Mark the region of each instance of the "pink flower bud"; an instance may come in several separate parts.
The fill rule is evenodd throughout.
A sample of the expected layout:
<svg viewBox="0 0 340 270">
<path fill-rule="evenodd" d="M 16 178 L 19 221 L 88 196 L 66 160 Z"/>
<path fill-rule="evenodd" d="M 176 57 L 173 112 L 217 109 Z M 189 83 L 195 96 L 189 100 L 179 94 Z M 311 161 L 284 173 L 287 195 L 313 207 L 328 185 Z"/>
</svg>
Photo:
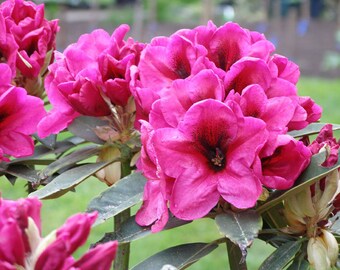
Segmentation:
<svg viewBox="0 0 340 270">
<path fill-rule="evenodd" d="M 36 77 L 45 73 L 47 67 L 46 62 L 49 63 L 52 61 L 51 56 L 46 57 L 50 51 L 55 49 L 56 43 L 55 39 L 58 28 L 58 24 L 57 20 L 49 21 L 44 18 L 44 5 L 37 5 L 30 1 L 16 0 L 9 0 L 2 3 L 0 7 L 0 12 L 3 16 L 7 27 L 7 33 L 12 34 L 18 46 L 18 56 L 16 59 L 16 65 L 21 74 L 25 77 L 30 78 Z M 24 86 L 21 83 L 20 86 Z"/>
</svg>

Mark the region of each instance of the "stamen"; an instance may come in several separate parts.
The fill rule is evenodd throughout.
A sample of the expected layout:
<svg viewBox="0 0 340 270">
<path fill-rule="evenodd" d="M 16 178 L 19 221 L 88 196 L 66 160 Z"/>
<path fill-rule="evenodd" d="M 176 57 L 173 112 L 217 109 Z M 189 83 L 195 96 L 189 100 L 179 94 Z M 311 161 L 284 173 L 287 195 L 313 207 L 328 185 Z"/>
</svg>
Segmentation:
<svg viewBox="0 0 340 270">
<path fill-rule="evenodd" d="M 219 148 L 216 148 L 215 151 L 215 157 L 212 158 L 211 161 L 215 166 L 222 167 L 224 164 L 224 158 L 225 158 L 223 153 L 222 152 Z"/>
</svg>

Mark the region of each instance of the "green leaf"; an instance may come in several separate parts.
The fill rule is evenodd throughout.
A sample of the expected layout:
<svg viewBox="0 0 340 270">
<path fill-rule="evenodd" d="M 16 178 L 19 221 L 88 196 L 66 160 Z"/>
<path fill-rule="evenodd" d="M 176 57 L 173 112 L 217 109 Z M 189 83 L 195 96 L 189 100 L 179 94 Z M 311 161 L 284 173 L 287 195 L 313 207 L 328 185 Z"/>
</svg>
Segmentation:
<svg viewBox="0 0 340 270">
<path fill-rule="evenodd" d="M 262 219 L 255 210 L 249 210 L 236 213 L 231 211 L 227 211 L 227 212 L 216 216 L 215 221 L 221 234 L 225 235 L 229 239 L 235 244 L 239 246 L 242 252 L 243 257 L 245 257 L 247 252 L 246 251 L 247 248 L 258 234 L 259 231 L 262 227 Z"/>
<path fill-rule="evenodd" d="M 17 177 L 9 174 L 5 174 L 6 179 L 14 186 L 17 179 Z"/>
<path fill-rule="evenodd" d="M 135 240 L 140 239 L 148 235 L 152 234 L 151 230 L 151 226 L 139 226 L 135 220 L 135 216 L 132 216 L 122 224 L 122 227 L 117 231 L 104 234 L 106 235 L 97 243 L 104 243 L 110 241 L 116 240 L 120 243 L 126 243 L 131 242 Z M 168 230 L 185 225 L 191 223 L 190 221 L 181 220 L 171 215 L 169 219 L 163 230 Z"/>
<path fill-rule="evenodd" d="M 150 257 L 144 261 L 132 268 L 131 270 L 160 270 L 165 265 L 170 265 L 179 269 L 184 269 L 191 265 L 214 250 L 219 245 L 208 243 L 189 243 L 169 248 L 158 253 Z"/>
<path fill-rule="evenodd" d="M 95 145 L 88 145 L 90 146 L 86 146 L 67 155 L 58 159 L 49 165 L 40 172 L 41 177 L 44 179 L 52 175 L 61 169 L 75 164 L 80 161 L 84 160 L 90 157 L 99 153 L 101 148 Z"/>
<path fill-rule="evenodd" d="M 50 164 L 56 160 L 54 159 L 50 159 L 44 158 L 46 159 L 25 158 L 27 159 L 17 160 L 11 160 L 13 161 L 9 162 L 9 165 L 14 165 L 18 164 L 25 165 L 41 165 L 46 166 Z"/>
<path fill-rule="evenodd" d="M 88 207 L 88 212 L 98 211 L 98 216 L 95 225 L 97 225 L 140 202 L 142 199 L 144 188 L 146 181 L 145 177 L 140 173 L 133 173 L 123 178 L 117 182 L 91 201 Z"/>
<path fill-rule="evenodd" d="M 287 190 L 283 191 L 278 190 L 273 192 L 269 197 L 265 203 L 257 208 L 257 211 L 261 214 L 283 201 L 286 197 L 296 194 L 317 181 L 324 177 L 332 171 L 340 167 L 340 157 L 337 162 L 334 166 L 330 167 L 322 167 L 321 165 L 325 159 L 325 153 L 320 153 L 312 156 L 310 164 L 307 168 L 300 176 L 296 181 L 293 187 Z"/>
<path fill-rule="evenodd" d="M 301 137 L 307 135 L 311 135 L 319 133 L 319 131 L 328 123 L 312 123 L 308 125 L 308 126 L 301 130 L 296 130 L 288 132 L 288 134 L 294 137 Z M 340 129 L 340 125 L 336 124 L 332 124 L 333 128 L 331 129 L 335 130 L 339 130 Z"/>
<path fill-rule="evenodd" d="M 65 193 L 65 191 L 69 190 L 77 185 L 92 175 L 112 162 L 113 161 L 103 162 L 87 164 L 76 167 L 64 172 L 55 178 L 48 184 L 44 187 L 34 192 L 29 195 L 30 197 L 35 196 L 41 199 L 45 199 L 59 197 Z"/>
<path fill-rule="evenodd" d="M 291 241 L 284 244 L 274 251 L 261 265 L 259 269 L 260 270 L 280 270 L 288 264 L 292 260 L 296 253 L 300 250 L 302 243 L 299 241 Z"/>
<path fill-rule="evenodd" d="M 298 257 L 299 258 L 294 259 L 293 263 L 291 264 L 287 270 L 306 270 L 310 269 L 310 265 L 308 261 L 302 258 L 302 259 Z"/>
<path fill-rule="evenodd" d="M 59 154 L 64 152 L 76 146 L 75 144 L 69 141 L 60 141 L 62 142 L 57 142 L 54 149 L 51 149 L 43 145 L 36 146 L 34 150 L 34 154 L 28 157 L 15 159 L 9 162 L 9 164 L 25 164 L 31 161 L 32 160 L 37 160 L 42 158 L 47 155 L 55 154 Z"/>
<path fill-rule="evenodd" d="M 39 182 L 38 171 L 35 170 L 24 165 L 18 164 L 14 165 L 10 165 L 5 171 L 6 173 L 16 177 L 17 178 L 21 178 L 29 182 L 34 184 Z"/>
<path fill-rule="evenodd" d="M 47 137 L 42 139 L 43 138 L 41 138 L 36 134 L 33 135 L 41 144 L 50 149 L 54 149 L 56 144 L 57 135 L 53 134 Z"/>
<path fill-rule="evenodd" d="M 86 140 L 82 138 L 76 136 L 72 136 L 72 137 L 67 138 L 65 141 L 69 142 L 75 145 L 78 145 L 82 143 L 86 142 Z"/>
<path fill-rule="evenodd" d="M 71 137 L 64 140 L 65 141 L 56 142 L 53 149 L 50 148 L 43 145 L 39 145 L 35 147 L 34 152 L 34 154 L 28 157 L 14 159 L 7 163 L 6 162 L 6 166 L 12 164 L 36 165 L 48 165 L 54 161 L 56 160 L 51 158 L 47 159 L 43 157 L 50 155 L 54 155 L 63 153 L 84 142 L 85 142 L 84 139 L 77 137 Z M 0 167 L 5 167 L 2 165 L 0 165 Z"/>
<path fill-rule="evenodd" d="M 299 238 L 295 236 L 284 233 L 283 234 L 280 230 L 274 229 L 264 229 L 259 232 L 258 239 L 262 240 L 276 248 L 277 248 L 284 244 L 288 242 L 295 241 L 297 241 Z"/>
<path fill-rule="evenodd" d="M 68 130 L 75 135 L 84 139 L 87 141 L 92 142 L 98 144 L 104 144 L 105 142 L 98 137 L 94 131 L 94 129 L 98 126 L 108 125 L 108 122 L 100 119 L 98 117 L 84 116 L 80 116 L 73 120 L 72 124 L 68 126 Z"/>
<path fill-rule="evenodd" d="M 283 209 L 284 208 L 283 203 L 279 203 L 271 208 L 271 209 L 267 211 L 262 214 L 262 217 L 266 224 L 271 228 L 282 228 L 286 226 L 287 225 L 287 221 L 285 217 L 282 213 Z"/>
</svg>

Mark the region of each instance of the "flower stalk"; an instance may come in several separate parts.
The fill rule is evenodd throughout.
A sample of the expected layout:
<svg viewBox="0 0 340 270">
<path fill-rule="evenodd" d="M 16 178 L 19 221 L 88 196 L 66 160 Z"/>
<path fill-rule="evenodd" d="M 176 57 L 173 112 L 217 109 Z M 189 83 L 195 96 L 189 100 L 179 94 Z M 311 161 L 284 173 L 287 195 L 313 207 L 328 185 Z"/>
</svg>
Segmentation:
<svg viewBox="0 0 340 270">
<path fill-rule="evenodd" d="M 128 270 L 129 266 L 130 248 L 130 243 L 119 243 L 119 245 L 114 263 L 114 269 L 117 270 Z M 125 146 L 127 147 L 122 147 L 121 152 L 122 157 L 121 168 L 121 177 L 123 178 L 131 173 L 130 160 L 131 162 L 131 153 L 129 147 Z M 115 231 L 117 231 L 121 228 L 123 224 L 131 215 L 130 208 L 128 208 L 114 217 L 114 227 Z"/>
</svg>

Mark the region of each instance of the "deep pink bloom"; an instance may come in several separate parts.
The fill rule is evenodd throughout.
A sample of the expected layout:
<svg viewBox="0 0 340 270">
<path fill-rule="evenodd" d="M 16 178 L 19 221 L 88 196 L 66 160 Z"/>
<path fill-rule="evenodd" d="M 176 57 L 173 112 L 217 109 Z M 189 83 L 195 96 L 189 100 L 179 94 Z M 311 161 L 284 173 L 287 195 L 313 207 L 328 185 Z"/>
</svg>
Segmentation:
<svg viewBox="0 0 340 270">
<path fill-rule="evenodd" d="M 265 123 L 261 120 L 243 116 L 238 105 L 232 102 L 224 103 L 209 99 L 194 104 L 187 112 L 177 128 L 163 128 L 155 130 L 152 140 L 160 167 L 166 175 L 175 179 L 170 199 L 170 209 L 173 214 L 181 219 L 190 220 L 202 217 L 208 213 L 217 203 L 221 197 L 238 208 L 251 208 L 255 203 L 262 191 L 260 181 L 250 167 L 267 138 L 267 133 L 265 129 Z"/>
<path fill-rule="evenodd" d="M 4 200 L 0 198 L 0 261 L 9 263 L 12 265 L 14 264 L 23 265 L 25 254 L 31 252 L 31 249 L 28 238 L 25 231 L 28 227 L 28 218 L 31 218 L 34 222 L 40 231 L 41 225 L 40 214 L 41 204 L 38 200 L 30 198 L 24 199 L 20 199 L 16 201 Z M 12 243 L 9 246 L 8 243 Z"/>
<path fill-rule="evenodd" d="M 144 192 L 144 201 L 142 207 L 137 214 L 137 222 L 141 225 L 152 226 L 153 231 L 161 230 L 168 218 L 167 207 L 178 218 L 190 220 L 205 216 L 221 199 L 239 208 L 248 208 L 253 207 L 264 185 L 270 188 L 283 189 L 289 188 L 309 163 L 311 154 L 307 147 L 285 134 L 290 130 L 303 128 L 321 117 L 321 108 L 308 97 L 298 97 L 296 84 L 300 74 L 298 66 L 283 56 L 273 55 L 274 47 L 262 34 L 245 29 L 234 23 L 227 23 L 219 28 L 210 22 L 205 26 L 180 30 L 169 37 L 157 37 L 143 50 L 138 67 L 132 66 L 131 84 L 137 108 L 137 128 L 141 126 L 142 142 L 141 159 L 138 166 L 148 180 Z M 280 170 L 286 163 L 286 158 L 295 162 L 290 169 Z"/>
<path fill-rule="evenodd" d="M 86 253 L 78 260 L 70 266 L 69 270 L 79 269 L 84 270 L 90 270 L 94 269 L 99 270 L 107 270 L 111 269 L 112 262 L 115 258 L 118 247 L 118 242 L 116 241 L 114 242 L 109 242 L 102 244 L 97 245 L 96 247 L 90 250 Z"/>
<path fill-rule="evenodd" d="M 192 74 L 192 70 L 198 58 L 202 56 L 206 55 L 206 50 L 202 47 L 196 47 L 193 43 L 179 35 L 174 34 L 170 37 L 157 37 L 152 40 L 150 44 L 148 44 L 142 53 L 140 63 L 139 62 L 140 78 L 141 82 L 144 87 L 162 89 L 160 88 L 170 86 L 173 81 L 177 79 L 184 79 L 188 77 Z"/>
<path fill-rule="evenodd" d="M 142 226 L 151 226 L 152 232 L 157 232 L 163 229 L 169 218 L 168 207 L 168 202 L 171 192 L 174 180 L 164 174 L 158 163 L 157 156 L 152 141 L 154 131 L 148 122 L 143 122 L 141 129 L 141 141 L 143 145 L 141 152 L 141 157 L 137 164 L 138 169 L 143 171 L 143 175 L 149 180 L 144 187 L 143 204 L 136 215 L 136 222 Z"/>
<path fill-rule="evenodd" d="M 227 92 L 234 90 L 233 91 L 240 93 L 248 86 L 252 84 L 259 84 L 263 89 L 268 99 L 280 97 L 285 97 L 290 98 L 295 105 L 294 112 L 288 124 L 287 123 L 288 130 L 296 130 L 304 128 L 310 123 L 316 122 L 320 119 L 322 110 L 313 100 L 308 97 L 299 97 L 297 91 L 296 85 L 291 82 L 295 82 L 298 72 L 295 68 L 289 69 L 295 74 L 287 74 L 284 76 L 285 71 L 277 68 L 273 69 L 273 64 L 269 65 L 261 59 L 250 57 L 244 57 L 234 64 L 224 78 L 224 82 Z M 276 73 L 272 71 L 276 69 Z M 282 78 L 286 77 L 290 79 Z"/>
<path fill-rule="evenodd" d="M 98 29 L 89 34 L 82 35 L 76 43 L 72 44 L 65 49 L 64 53 L 56 52 L 55 54 L 56 62 L 49 66 L 50 73 L 46 78 L 45 83 L 47 94 L 53 108 L 46 118 L 39 125 L 38 130 L 40 137 L 45 137 L 52 133 L 57 133 L 67 127 L 78 115 L 101 116 L 111 115 L 111 111 L 109 106 L 102 96 L 106 96 L 113 105 L 125 106 L 130 96 L 130 66 L 136 64 L 139 60 L 139 55 L 144 45 L 134 42 L 131 38 L 124 42 L 123 38 L 130 28 L 126 25 L 120 25 L 111 36 L 104 30 Z"/>
<path fill-rule="evenodd" d="M 294 117 L 288 125 L 288 129 L 291 130 L 298 130 L 306 127 L 307 125 L 311 123 L 316 122 L 321 118 L 322 112 L 322 107 L 315 103 L 314 100 L 309 97 L 298 97 L 298 100 L 299 104 L 297 109 L 301 112 L 296 115 L 299 117 Z"/>
<path fill-rule="evenodd" d="M 225 71 L 229 70 L 233 64 L 245 56 L 249 56 L 267 60 L 275 48 L 273 44 L 264 38 L 264 36 L 258 33 L 250 31 L 241 27 L 237 23 L 228 22 L 216 30 L 210 40 L 207 48 L 209 53 L 208 58 L 215 63 L 217 67 Z"/>
<path fill-rule="evenodd" d="M 322 148 L 326 148 L 327 153 L 327 157 L 325 161 L 323 162 L 322 166 L 329 167 L 330 167 L 337 163 L 338 159 L 338 152 L 339 146 L 340 148 L 339 142 L 337 142 L 333 135 L 332 125 L 330 124 L 326 124 L 320 131 L 316 139 L 308 146 L 312 153 L 315 154 L 319 153 L 319 152 Z"/>
<path fill-rule="evenodd" d="M 134 94 L 137 104 L 137 120 L 142 119 L 147 120 L 150 112 L 152 103 L 161 97 L 163 90 L 171 86 L 173 81 L 180 79 L 184 79 L 189 78 L 204 69 L 212 69 L 216 75 L 222 79 L 226 76 L 233 64 L 244 57 L 249 56 L 267 61 L 274 48 L 273 44 L 266 40 L 263 35 L 255 32 L 251 32 L 239 26 L 238 24 L 229 22 L 218 28 L 211 21 L 205 26 L 200 26 L 193 29 L 186 29 L 180 30 L 169 37 L 156 37 L 147 45 L 142 54 L 138 69 L 135 73 L 133 84 L 134 88 Z"/>
<path fill-rule="evenodd" d="M 24 240 L 28 239 L 22 239 L 22 237 L 20 229 L 15 222 L 14 220 L 7 222 L 0 227 L 0 261 L 5 262 L 13 266 L 18 265 L 24 265 L 25 261 L 25 249 Z"/>
<path fill-rule="evenodd" d="M 338 161 L 338 157 L 340 145 L 340 142 L 336 140 L 333 134 L 333 128 L 332 124 L 326 124 L 320 131 L 316 139 L 308 146 L 311 151 L 314 155 L 324 151 L 326 158 L 324 162 L 321 165 L 325 167 L 331 167 L 335 165 Z M 319 190 L 324 191 L 327 184 L 327 176 L 310 186 L 312 196 L 315 196 L 316 191 Z M 337 194 L 331 203 L 333 204 L 332 214 L 335 215 L 340 211 L 340 194 Z M 339 172 L 339 167 L 338 170 Z"/>
<path fill-rule="evenodd" d="M 97 216 L 96 212 L 91 214 L 83 215 L 75 215 L 71 217 L 66 221 L 64 225 L 57 230 L 57 238 L 67 239 L 67 246 L 69 254 L 71 254 L 80 246 L 84 244 L 89 235 L 92 225 L 95 221 Z"/>
<path fill-rule="evenodd" d="M 46 113 L 43 105 L 43 101 L 39 98 L 27 95 L 26 90 L 20 87 L 16 87 L 9 84 L 12 77 L 12 73 L 10 67 L 6 64 L 0 64 L 0 143 L 0 147 L 2 150 L 3 155 L 18 157 L 28 156 L 32 154 L 34 149 L 33 139 L 29 136 L 36 132 L 39 121 L 44 117 Z"/>
<path fill-rule="evenodd" d="M 253 32 L 241 27 L 236 23 L 228 22 L 217 28 L 211 21 L 205 26 L 199 26 L 191 30 L 184 29 L 177 32 L 173 35 L 183 36 L 191 41 L 198 46 L 202 46 L 208 51 L 207 58 L 213 62 L 216 67 L 226 72 L 228 71 L 235 62 L 246 56 L 256 57 L 267 61 L 270 55 L 275 49 L 273 44 L 269 41 L 265 39 L 264 35 L 257 32 Z"/>
<path fill-rule="evenodd" d="M 263 185 L 269 188 L 276 189 L 287 189 L 293 186 L 294 182 L 298 178 L 305 168 L 309 165 L 312 154 L 310 150 L 300 141 L 295 140 L 295 139 L 288 135 L 279 135 L 276 142 L 275 146 L 275 150 L 273 154 L 269 156 L 261 157 L 262 174 L 263 174 L 262 180 Z"/>
<path fill-rule="evenodd" d="M 185 80 L 177 80 L 173 82 L 172 86 L 167 89 L 164 89 L 161 93 L 161 97 L 153 103 L 149 118 L 150 123 L 155 129 L 163 127 L 177 127 L 178 124 L 183 118 L 188 109 L 196 102 L 207 99 L 214 99 L 220 101 L 224 101 L 225 97 L 225 93 L 222 81 L 219 78 L 212 70 L 205 69 L 200 72 Z"/>
<path fill-rule="evenodd" d="M 0 63 L 7 63 L 10 67 L 12 71 L 12 76 L 14 77 L 16 73 L 16 61 L 18 50 L 18 45 L 17 45 L 13 35 L 7 31 L 7 27 L 2 13 L 0 11 Z"/>
<path fill-rule="evenodd" d="M 159 180 L 148 180 L 144 188 L 143 201 L 143 205 L 139 210 L 136 215 L 136 221 L 139 225 L 144 226 L 148 226 L 152 225 L 151 228 L 152 232 L 158 232 L 162 230 L 166 224 L 168 220 L 169 216 L 168 209 L 168 200 L 166 196 L 165 186 L 167 182 Z"/>
<path fill-rule="evenodd" d="M 91 226 L 95 221 L 97 214 L 77 214 L 68 219 L 64 225 L 55 232 L 52 232 L 46 239 L 42 239 L 40 235 L 41 231 L 40 226 L 40 212 L 41 204 L 39 200 L 35 198 L 28 198 L 15 201 L 5 200 L 0 198 L 0 269 L 27 269 L 44 270 L 48 269 L 63 270 L 71 270 L 75 269 L 90 270 L 95 268 L 105 270 L 110 268 L 116 253 L 117 247 L 117 242 L 110 242 L 100 245 L 84 254 L 78 261 L 72 257 L 72 253 L 80 246 L 85 243 L 90 231 Z"/>
<path fill-rule="evenodd" d="M 296 85 L 298 81 L 300 75 L 300 71 L 298 65 L 291 61 L 287 58 L 283 56 L 276 54 L 270 59 L 270 60 L 268 64 L 270 68 L 273 77 L 278 77 L 282 79 L 284 79 Z"/>
<path fill-rule="evenodd" d="M 261 119 L 266 123 L 266 128 L 268 131 L 268 138 L 265 146 L 261 151 L 261 155 L 271 155 L 276 147 L 277 135 L 284 134 L 287 132 L 287 125 L 290 121 L 294 113 L 296 105 L 295 101 L 288 97 L 276 97 L 268 99 L 262 87 L 257 84 L 252 84 L 247 86 L 242 90 L 242 94 L 236 93 L 232 90 L 228 95 L 227 100 L 235 100 L 240 106 L 244 115 Z"/>
<path fill-rule="evenodd" d="M 56 45 L 55 37 L 58 30 L 58 24 L 57 20 L 48 21 L 44 17 L 44 5 L 37 5 L 30 1 L 16 0 L 9 0 L 2 3 L 0 7 L 0 10 L 5 20 L 7 32 L 13 35 L 18 47 L 18 53 L 19 55 L 16 59 L 16 65 L 19 71 L 26 77 L 32 78 L 38 76 L 40 72 L 46 72 L 41 68 L 46 68 L 45 58 L 49 57 L 47 64 L 51 60 L 51 56 L 47 56 L 48 53 L 55 49 Z"/>
<path fill-rule="evenodd" d="M 332 213 L 335 215 L 340 211 L 340 194 L 338 194 L 335 198 L 333 202 L 333 205 L 334 209 Z"/>
</svg>

